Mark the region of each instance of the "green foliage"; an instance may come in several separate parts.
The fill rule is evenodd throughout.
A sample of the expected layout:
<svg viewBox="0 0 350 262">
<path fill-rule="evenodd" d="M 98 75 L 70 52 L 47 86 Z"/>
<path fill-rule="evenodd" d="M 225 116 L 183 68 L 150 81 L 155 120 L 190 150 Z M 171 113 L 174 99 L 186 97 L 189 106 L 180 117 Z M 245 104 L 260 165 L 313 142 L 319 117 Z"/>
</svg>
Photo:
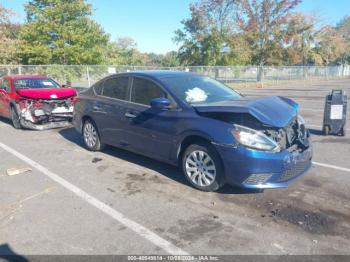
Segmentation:
<svg viewBox="0 0 350 262">
<path fill-rule="evenodd" d="M 27 13 L 27 21 L 21 29 L 20 36 L 23 41 L 21 48 L 21 56 L 23 64 L 99 64 L 104 62 L 105 58 L 105 48 L 108 42 L 109 37 L 97 23 L 90 18 L 92 10 L 91 6 L 83 0 L 64 1 L 58 0 L 31 0 L 26 4 L 25 9 Z"/>
<path fill-rule="evenodd" d="M 117 39 L 117 41 L 109 43 L 106 51 L 107 53 L 106 58 L 107 56 L 107 64 L 116 65 L 135 65 L 142 66 L 146 64 L 145 54 L 140 53 L 137 49 L 137 46 L 134 40 L 130 38 L 126 37 L 125 38 L 121 38 Z"/>
<path fill-rule="evenodd" d="M 181 44 L 179 51 L 179 58 L 182 64 L 191 65 L 222 65 L 228 62 L 235 62 L 235 56 L 230 54 L 231 33 L 231 25 L 230 14 L 232 11 L 236 1 L 232 0 L 203 0 L 198 3 L 192 4 L 190 5 L 191 18 L 182 21 L 183 29 L 176 30 L 174 40 L 177 44 Z"/>
<path fill-rule="evenodd" d="M 317 55 L 316 51 L 314 47 L 315 40 L 317 39 L 317 33 L 315 27 L 316 22 L 314 17 L 306 16 L 301 13 L 296 13 L 291 15 L 288 19 L 288 24 L 286 32 L 286 42 L 284 59 L 287 64 L 295 65 L 299 65 L 318 64 L 320 60 Z"/>
<path fill-rule="evenodd" d="M 338 59 L 344 57 L 347 51 L 346 48 L 346 43 L 344 37 L 334 27 L 330 26 L 326 26 L 320 29 L 316 36 L 318 40 L 316 44 L 315 49 L 317 53 L 322 59 L 322 64 L 329 65 L 329 64 L 337 62 Z"/>
<path fill-rule="evenodd" d="M 292 11 L 302 0 L 242 0 L 237 3 L 236 22 L 239 30 L 238 32 L 246 41 L 250 49 L 252 57 L 252 63 L 262 66 L 266 64 L 277 65 L 284 59 L 284 48 L 286 43 L 285 41 L 288 35 L 288 31 L 289 17 Z"/>
<path fill-rule="evenodd" d="M 337 24 L 336 29 L 339 34 L 340 34 L 343 39 L 345 43 L 345 52 L 344 52 L 342 57 L 338 58 L 339 62 L 343 64 L 346 63 L 350 64 L 350 16 L 346 16 Z"/>
<path fill-rule="evenodd" d="M 142 53 L 138 51 L 137 46 L 134 40 L 130 38 L 118 38 L 117 41 L 109 43 L 108 47 L 106 51 L 107 53 L 107 64 L 114 65 L 119 65 L 142 66 L 153 66 L 172 67 L 180 65 L 176 52 L 169 52 L 165 54 L 146 53 Z"/>
<path fill-rule="evenodd" d="M 345 17 L 338 23 L 337 27 L 326 26 L 317 31 L 316 18 L 299 13 L 295 13 L 294 9 L 302 0 L 202 0 L 190 6 L 191 17 L 183 21 L 183 28 L 175 31 L 174 41 L 180 45 L 178 57 L 184 65 L 244 65 L 249 64 L 262 65 L 298 65 L 344 63 L 350 62 L 350 17 Z"/>
<path fill-rule="evenodd" d="M 18 45 L 20 44 L 20 40 L 18 38 L 18 33 L 20 26 L 17 24 L 12 23 L 10 18 L 15 15 L 11 10 L 6 8 L 0 4 L 0 64 L 17 64 L 19 61 L 18 56 L 19 58 L 19 54 Z"/>
</svg>

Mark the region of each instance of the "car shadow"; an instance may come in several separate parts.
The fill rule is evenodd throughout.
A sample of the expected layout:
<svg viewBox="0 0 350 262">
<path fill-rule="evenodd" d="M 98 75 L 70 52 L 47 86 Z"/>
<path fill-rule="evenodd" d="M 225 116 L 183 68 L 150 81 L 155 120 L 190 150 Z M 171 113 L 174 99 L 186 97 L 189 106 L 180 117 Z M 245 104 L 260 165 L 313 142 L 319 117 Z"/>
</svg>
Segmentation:
<svg viewBox="0 0 350 262">
<path fill-rule="evenodd" d="M 189 185 L 182 173 L 180 169 L 176 167 L 141 155 L 111 146 L 108 146 L 101 152 L 109 155 L 138 165 L 155 171 L 166 177 L 184 185 L 189 186 Z M 71 142 L 81 147 L 85 148 L 83 141 L 80 134 L 73 128 L 65 128 L 67 129 L 62 129 L 58 132 L 62 137 Z M 261 193 L 263 190 L 252 190 L 244 189 L 228 185 L 226 185 L 220 189 L 217 193 L 222 194 L 244 194 Z"/>
<path fill-rule="evenodd" d="M 30 261 L 23 256 L 16 254 L 11 248 L 8 244 L 1 244 L 0 247 L 0 261 L 17 262 L 28 262 Z"/>
<path fill-rule="evenodd" d="M 12 126 L 12 123 L 10 119 L 0 116 L 0 121 L 11 126 Z"/>
</svg>

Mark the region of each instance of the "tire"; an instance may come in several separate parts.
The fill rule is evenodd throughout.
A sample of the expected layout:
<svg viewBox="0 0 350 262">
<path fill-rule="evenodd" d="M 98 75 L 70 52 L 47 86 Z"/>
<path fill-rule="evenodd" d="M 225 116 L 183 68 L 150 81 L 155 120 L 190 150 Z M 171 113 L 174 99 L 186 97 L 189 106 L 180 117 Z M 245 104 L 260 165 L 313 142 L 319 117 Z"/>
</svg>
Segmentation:
<svg viewBox="0 0 350 262">
<path fill-rule="evenodd" d="M 225 183 L 224 178 L 224 170 L 221 159 L 216 151 L 213 146 L 208 143 L 203 142 L 199 142 L 188 146 L 183 155 L 182 160 L 182 170 L 188 182 L 194 187 L 202 191 L 211 192 L 216 191 L 222 187 Z"/>
<path fill-rule="evenodd" d="M 15 106 L 11 106 L 11 118 L 12 124 L 15 129 L 21 129 L 22 127 L 22 125 L 21 125 L 19 116 L 15 108 L 13 107 Z"/>
<path fill-rule="evenodd" d="M 87 149 L 91 151 L 102 151 L 105 145 L 101 142 L 99 133 L 95 123 L 92 120 L 88 119 L 84 121 L 84 122 L 82 130 L 82 134 L 84 143 Z"/>
<path fill-rule="evenodd" d="M 323 134 L 326 136 L 328 136 L 330 131 L 329 126 L 324 126 L 323 130 Z"/>
</svg>

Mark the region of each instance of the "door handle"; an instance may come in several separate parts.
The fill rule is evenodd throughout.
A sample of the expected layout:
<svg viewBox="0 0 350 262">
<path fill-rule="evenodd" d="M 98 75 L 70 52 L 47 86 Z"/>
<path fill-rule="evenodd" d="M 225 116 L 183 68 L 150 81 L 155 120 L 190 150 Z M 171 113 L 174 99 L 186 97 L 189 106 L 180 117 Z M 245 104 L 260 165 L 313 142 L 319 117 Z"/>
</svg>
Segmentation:
<svg viewBox="0 0 350 262">
<path fill-rule="evenodd" d="M 98 111 L 100 111 L 102 109 L 101 106 L 95 105 L 93 106 L 93 110 Z"/>
<path fill-rule="evenodd" d="M 125 117 L 128 118 L 136 118 L 136 115 L 135 115 L 131 113 L 125 113 Z"/>
</svg>

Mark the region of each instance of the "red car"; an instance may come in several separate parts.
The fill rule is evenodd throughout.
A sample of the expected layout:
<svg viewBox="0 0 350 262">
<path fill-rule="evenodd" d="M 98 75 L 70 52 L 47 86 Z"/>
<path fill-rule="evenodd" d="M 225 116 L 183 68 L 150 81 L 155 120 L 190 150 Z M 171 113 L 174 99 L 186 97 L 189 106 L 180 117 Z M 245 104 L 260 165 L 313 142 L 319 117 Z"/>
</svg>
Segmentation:
<svg viewBox="0 0 350 262">
<path fill-rule="evenodd" d="M 0 116 L 11 119 L 14 127 L 18 129 L 23 128 L 38 130 L 68 126 L 72 120 L 73 108 L 77 95 L 74 89 L 60 85 L 52 79 L 46 76 L 6 76 L 0 79 Z"/>
</svg>

